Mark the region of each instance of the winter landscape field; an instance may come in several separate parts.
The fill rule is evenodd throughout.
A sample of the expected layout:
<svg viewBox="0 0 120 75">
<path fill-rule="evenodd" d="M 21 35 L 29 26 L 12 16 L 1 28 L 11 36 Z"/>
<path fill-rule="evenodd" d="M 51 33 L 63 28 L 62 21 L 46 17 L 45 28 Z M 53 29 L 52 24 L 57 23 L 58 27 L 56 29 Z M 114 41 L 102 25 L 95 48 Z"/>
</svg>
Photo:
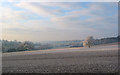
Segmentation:
<svg viewBox="0 0 120 75">
<path fill-rule="evenodd" d="M 100 45 L 94 46 L 90 48 L 78 47 L 80 48 L 71 48 L 55 49 L 43 50 L 31 51 L 15 52 L 7 53 L 3 53 L 3 63 L 2 68 L 3 66 L 2 72 L 5 73 L 113 73 L 118 72 L 118 45 L 116 44 L 111 44 L 107 45 Z"/>
<path fill-rule="evenodd" d="M 119 42 L 120 44 L 120 35 L 118 25 L 118 21 L 119 14 L 118 16 L 119 7 L 118 9 L 119 3 L 117 2 L 62 2 L 37 2 L 33 0 L 30 2 L 19 1 L 15 2 L 12 0 L 6 0 L 2 2 L 1 1 L 0 10 L 2 14 L 0 17 L 1 20 L 0 23 L 2 31 L 1 32 L 2 34 L 0 38 L 0 45 L 2 56 L 2 73 L 6 74 L 4 73 L 29 73 L 84 73 L 108 73 L 117 73 L 118 71 L 118 47 L 117 43 Z M 47 1 L 49 0 L 44 0 Z"/>
</svg>

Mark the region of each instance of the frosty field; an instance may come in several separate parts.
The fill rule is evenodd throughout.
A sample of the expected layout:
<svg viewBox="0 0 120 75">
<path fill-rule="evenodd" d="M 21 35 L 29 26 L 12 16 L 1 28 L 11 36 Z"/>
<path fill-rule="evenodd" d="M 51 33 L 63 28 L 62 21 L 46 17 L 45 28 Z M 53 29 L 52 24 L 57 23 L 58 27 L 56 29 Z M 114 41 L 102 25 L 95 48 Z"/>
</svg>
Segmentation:
<svg viewBox="0 0 120 75">
<path fill-rule="evenodd" d="M 57 49 L 43 50 L 31 51 L 17 52 L 7 53 L 3 53 L 3 60 L 2 69 L 3 73 L 87 73 L 85 72 L 92 73 L 113 73 L 118 72 L 118 45 L 114 44 L 112 45 L 107 45 L 95 46 L 91 48 L 71 48 Z"/>
</svg>

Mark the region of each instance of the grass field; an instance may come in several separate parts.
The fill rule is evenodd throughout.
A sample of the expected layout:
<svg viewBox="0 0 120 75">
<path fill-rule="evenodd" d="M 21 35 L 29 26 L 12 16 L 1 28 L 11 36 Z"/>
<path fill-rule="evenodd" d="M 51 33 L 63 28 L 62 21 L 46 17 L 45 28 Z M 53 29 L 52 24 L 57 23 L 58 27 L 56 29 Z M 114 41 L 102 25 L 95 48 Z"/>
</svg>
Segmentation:
<svg viewBox="0 0 120 75">
<path fill-rule="evenodd" d="M 17 52 L 7 53 L 3 53 L 3 70 L 2 68 L 3 73 L 87 73 L 85 72 L 92 73 L 113 73 L 118 72 L 118 45 L 116 44 L 111 44 L 107 45 L 95 46 L 91 48 L 72 48 L 54 49 L 47 50 L 29 51 Z"/>
</svg>

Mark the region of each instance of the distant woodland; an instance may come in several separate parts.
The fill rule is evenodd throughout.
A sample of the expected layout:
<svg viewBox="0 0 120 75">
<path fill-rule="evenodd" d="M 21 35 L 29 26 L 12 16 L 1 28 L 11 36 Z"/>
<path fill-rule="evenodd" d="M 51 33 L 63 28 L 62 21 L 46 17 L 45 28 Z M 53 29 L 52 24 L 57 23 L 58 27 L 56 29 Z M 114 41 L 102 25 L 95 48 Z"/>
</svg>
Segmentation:
<svg viewBox="0 0 120 75">
<path fill-rule="evenodd" d="M 44 42 L 39 42 L 35 43 L 28 41 L 21 42 L 16 40 L 12 41 L 4 40 L 0 40 L 0 42 L 2 45 L 1 44 L 2 51 L 3 53 L 8 52 L 13 52 L 24 51 L 39 50 L 53 49 L 62 48 L 66 48 L 79 47 L 83 47 L 83 41 L 85 40 L 75 40 L 61 41 L 46 42 L 42 43 Z M 97 39 L 95 39 L 94 44 L 95 45 L 107 44 L 116 42 L 120 42 L 120 36 L 116 36 L 118 37 L 112 37 Z"/>
</svg>

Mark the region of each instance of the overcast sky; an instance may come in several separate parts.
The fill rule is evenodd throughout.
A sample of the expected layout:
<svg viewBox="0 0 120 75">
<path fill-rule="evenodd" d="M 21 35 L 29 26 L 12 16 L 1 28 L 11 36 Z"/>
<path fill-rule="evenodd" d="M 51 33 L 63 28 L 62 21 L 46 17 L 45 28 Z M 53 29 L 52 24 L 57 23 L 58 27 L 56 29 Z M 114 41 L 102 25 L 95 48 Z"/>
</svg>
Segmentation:
<svg viewBox="0 0 120 75">
<path fill-rule="evenodd" d="M 52 41 L 71 40 L 82 40 L 86 38 L 88 36 L 92 36 L 95 38 L 99 38 L 117 36 L 118 34 L 118 4 L 114 2 L 97 2 L 99 3 L 91 2 L 53 2 L 49 3 L 43 2 L 4 2 L 0 7 L 0 11 L 2 11 L 2 15 L 0 17 L 2 20 L 0 23 L 1 24 L 3 25 L 3 39 L 12 40 L 16 40 L 23 41 L 27 40 L 32 41 Z"/>
</svg>

